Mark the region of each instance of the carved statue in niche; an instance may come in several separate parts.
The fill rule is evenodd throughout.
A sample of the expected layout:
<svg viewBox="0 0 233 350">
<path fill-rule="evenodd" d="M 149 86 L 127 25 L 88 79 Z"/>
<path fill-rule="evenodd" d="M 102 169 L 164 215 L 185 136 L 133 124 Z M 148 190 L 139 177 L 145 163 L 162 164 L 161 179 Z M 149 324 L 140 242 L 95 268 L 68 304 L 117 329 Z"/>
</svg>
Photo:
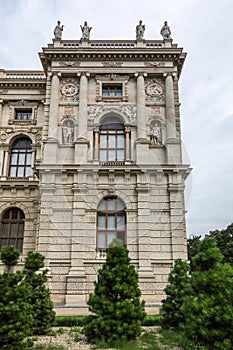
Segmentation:
<svg viewBox="0 0 233 350">
<path fill-rule="evenodd" d="M 69 144 L 73 143 L 74 139 L 74 122 L 72 120 L 68 119 L 63 122 L 62 131 L 63 143 L 65 144 Z"/>
<path fill-rule="evenodd" d="M 162 143 L 162 134 L 161 129 L 162 131 L 161 125 L 159 121 L 152 121 L 150 125 L 150 138 L 151 144 L 157 145 L 161 145 Z"/>
</svg>

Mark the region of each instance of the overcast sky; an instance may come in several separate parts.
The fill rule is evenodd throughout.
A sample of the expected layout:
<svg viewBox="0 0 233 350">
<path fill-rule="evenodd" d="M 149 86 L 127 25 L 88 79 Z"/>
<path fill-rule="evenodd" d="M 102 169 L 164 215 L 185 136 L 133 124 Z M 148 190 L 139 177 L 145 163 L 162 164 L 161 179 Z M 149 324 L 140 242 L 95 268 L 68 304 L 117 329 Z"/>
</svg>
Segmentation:
<svg viewBox="0 0 233 350">
<path fill-rule="evenodd" d="M 187 183 L 186 199 L 187 217 L 187 236 L 207 233 L 211 230 L 224 228 L 233 221 L 233 163 L 232 159 L 233 147 L 233 70 L 232 66 L 233 58 L 233 47 L 232 43 L 233 29 L 232 19 L 233 11 L 233 0 L 227 0 L 119 0 L 115 1 L 103 0 L 0 0 L 0 12 L 1 16 L 0 27 L 1 42 L 0 49 L 0 69 L 33 69 L 38 70 L 42 69 L 38 56 L 41 48 L 52 42 L 53 30 L 58 19 L 65 25 L 63 33 L 63 39 L 80 39 L 81 35 L 80 24 L 87 20 L 89 25 L 93 27 L 91 34 L 91 39 L 135 39 L 135 27 L 141 18 L 146 27 L 145 39 L 162 39 L 159 33 L 165 19 L 169 23 L 172 33 L 173 43 L 178 43 L 188 54 L 185 62 L 180 80 L 180 91 L 182 135 L 185 150 L 184 155 L 185 161 L 189 161 L 193 169 L 192 173 Z"/>
</svg>

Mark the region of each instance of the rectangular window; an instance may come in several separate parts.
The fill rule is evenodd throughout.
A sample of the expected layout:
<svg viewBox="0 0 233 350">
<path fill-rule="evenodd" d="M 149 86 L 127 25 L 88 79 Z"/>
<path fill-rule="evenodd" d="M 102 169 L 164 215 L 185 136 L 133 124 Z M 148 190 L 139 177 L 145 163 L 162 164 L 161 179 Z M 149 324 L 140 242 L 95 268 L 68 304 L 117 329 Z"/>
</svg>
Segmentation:
<svg viewBox="0 0 233 350">
<path fill-rule="evenodd" d="M 103 84 L 102 89 L 102 96 L 107 97 L 109 96 L 110 97 L 122 96 L 122 84 L 116 85 L 107 85 Z"/>
<path fill-rule="evenodd" d="M 32 109 L 16 109 L 15 115 L 15 119 L 18 120 L 32 120 Z"/>
</svg>

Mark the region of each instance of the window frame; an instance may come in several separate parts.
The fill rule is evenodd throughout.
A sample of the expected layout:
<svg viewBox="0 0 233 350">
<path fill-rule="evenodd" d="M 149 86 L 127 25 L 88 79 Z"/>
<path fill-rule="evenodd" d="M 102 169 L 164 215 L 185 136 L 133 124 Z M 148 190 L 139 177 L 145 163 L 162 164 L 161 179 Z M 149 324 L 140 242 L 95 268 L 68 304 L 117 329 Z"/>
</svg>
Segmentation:
<svg viewBox="0 0 233 350">
<path fill-rule="evenodd" d="M 0 222 L 0 250 L 5 246 L 13 245 L 14 246 L 22 253 L 23 249 L 23 245 L 25 228 L 25 215 L 23 211 L 19 208 L 17 207 L 10 207 L 3 211 Z M 17 218 L 13 218 L 14 214 L 15 213 L 13 212 L 17 210 Z M 6 229 L 7 233 L 3 233 L 4 227 L 8 228 Z M 2 241 L 6 239 L 7 243 L 8 244 L 3 244 Z M 13 230 L 13 226 L 14 228 L 15 234 L 12 234 Z M 6 225 L 8 226 L 3 226 Z M 19 231 L 21 230 L 22 232 Z"/>
<path fill-rule="evenodd" d="M 32 121 L 33 117 L 33 109 L 31 108 L 15 108 L 15 113 L 14 120 L 18 122 L 25 122 Z M 27 118 L 25 119 L 22 117 L 24 114 L 28 117 Z M 22 116 L 20 118 L 17 118 L 17 114 L 18 115 Z M 31 116 L 29 117 L 27 116 Z"/>
<path fill-rule="evenodd" d="M 98 158 L 101 163 L 106 162 L 125 162 L 126 156 L 126 145 L 125 126 L 123 122 L 119 118 L 115 116 L 107 116 L 102 122 L 99 128 L 98 152 Z M 105 159 L 102 158 L 101 153 L 105 154 Z M 123 146 L 119 146 L 122 140 L 123 138 Z M 114 159 L 112 159 L 111 154 L 114 155 Z M 106 142 L 106 146 L 103 145 L 104 142 Z M 106 141 L 102 142 L 105 137 Z M 112 127 L 115 123 L 116 127 Z"/>
<path fill-rule="evenodd" d="M 116 238 L 121 239 L 124 246 L 126 247 L 126 224 L 127 226 L 126 208 L 125 204 L 118 196 L 109 196 L 103 198 L 99 203 L 97 210 L 96 231 L 96 246 L 97 250 L 102 250 L 107 249 L 109 245 L 112 241 L 112 239 L 109 240 L 110 234 L 115 236 L 113 239 Z M 104 233 L 104 240 L 105 242 L 104 247 L 100 246 L 99 241 L 99 235 Z M 112 202 L 113 198 L 115 202 L 115 206 L 113 210 L 108 210 L 108 200 Z M 119 221 L 118 218 L 124 218 L 123 225 L 124 229 L 119 229 L 118 225 Z M 99 226 L 99 217 L 105 218 L 105 226 Z M 118 210 L 117 203 L 123 204 L 123 209 Z M 106 209 L 100 209 L 100 207 L 105 200 Z M 114 221 L 114 227 L 111 228 L 111 225 L 109 225 L 109 221 Z M 110 220 L 110 218 L 114 218 L 114 220 Z"/>
<path fill-rule="evenodd" d="M 32 166 L 32 142 L 30 138 L 26 136 L 22 136 L 17 138 L 11 143 L 9 155 L 8 177 L 21 178 L 23 178 L 28 177 L 33 175 Z M 20 143 L 24 142 L 25 140 L 26 144 L 25 148 L 20 147 Z M 18 147 L 13 147 L 16 145 Z M 27 146 L 30 145 L 30 147 Z"/>
</svg>

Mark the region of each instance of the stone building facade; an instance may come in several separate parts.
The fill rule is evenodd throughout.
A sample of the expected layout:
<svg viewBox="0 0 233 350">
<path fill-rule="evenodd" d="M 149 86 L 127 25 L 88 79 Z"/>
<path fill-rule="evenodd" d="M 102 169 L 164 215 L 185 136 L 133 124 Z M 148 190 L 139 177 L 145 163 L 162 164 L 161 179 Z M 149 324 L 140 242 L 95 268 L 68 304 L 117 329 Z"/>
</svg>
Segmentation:
<svg viewBox="0 0 233 350">
<path fill-rule="evenodd" d="M 83 313 L 87 310 L 86 303 L 98 270 L 105 259 L 105 249 L 115 236 L 121 239 L 129 251 L 132 263 L 138 272 L 142 298 L 146 301 L 148 309 L 156 311 L 164 294 L 167 278 L 175 259 L 179 258 L 186 259 L 186 239 L 184 193 L 185 180 L 190 170 L 188 165 L 182 163 L 178 82 L 186 55 L 169 36 L 159 40 L 148 41 L 137 35 L 136 40 L 90 40 L 86 37 L 79 40 L 63 40 L 58 36 L 39 53 L 43 71 L 12 71 L 0 70 L 0 190 L 1 246 L 13 244 L 20 250 L 22 262 L 29 250 L 41 252 L 45 256 L 46 265 L 49 270 L 49 285 L 58 313 L 67 314 Z"/>
</svg>

